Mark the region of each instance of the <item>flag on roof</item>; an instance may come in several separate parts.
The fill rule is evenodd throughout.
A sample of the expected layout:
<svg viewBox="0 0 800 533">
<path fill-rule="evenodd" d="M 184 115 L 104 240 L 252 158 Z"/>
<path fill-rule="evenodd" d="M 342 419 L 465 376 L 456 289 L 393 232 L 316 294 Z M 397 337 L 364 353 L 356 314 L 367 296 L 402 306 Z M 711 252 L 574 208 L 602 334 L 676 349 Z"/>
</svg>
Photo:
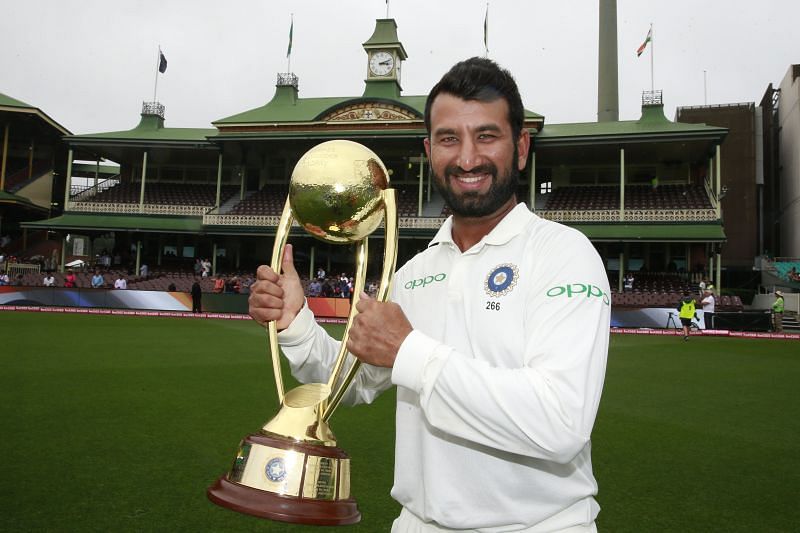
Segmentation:
<svg viewBox="0 0 800 533">
<path fill-rule="evenodd" d="M 162 51 L 159 48 L 159 64 L 158 69 L 160 73 L 165 73 L 165 72 L 167 68 L 167 61 Z"/>
<path fill-rule="evenodd" d="M 291 53 L 292 48 L 293 34 L 293 17 L 290 25 L 289 38 L 287 52 L 287 57 L 289 57 Z"/>
<path fill-rule="evenodd" d="M 484 43 L 486 52 L 488 55 L 488 4 L 487 2 L 486 8 L 484 24 Z"/>
<path fill-rule="evenodd" d="M 641 55 L 645 50 L 648 43 L 652 41 L 652 25 L 644 41 L 637 50 L 637 57 L 641 56 Z"/>
</svg>

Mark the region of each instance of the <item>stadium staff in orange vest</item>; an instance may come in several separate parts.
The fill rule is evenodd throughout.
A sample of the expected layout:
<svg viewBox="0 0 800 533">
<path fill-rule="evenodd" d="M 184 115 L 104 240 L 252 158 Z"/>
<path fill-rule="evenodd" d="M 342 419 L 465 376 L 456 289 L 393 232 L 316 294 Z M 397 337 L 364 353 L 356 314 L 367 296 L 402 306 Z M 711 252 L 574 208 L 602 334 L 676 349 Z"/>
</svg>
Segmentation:
<svg viewBox="0 0 800 533">
<path fill-rule="evenodd" d="M 344 403 L 369 403 L 384 390 L 397 386 L 395 475 L 391 495 L 403 506 L 392 532 L 419 532 L 459 530 L 502 531 L 594 532 L 599 506 L 596 501 L 597 483 L 592 473 L 590 437 L 604 380 L 609 335 L 610 291 L 604 265 L 588 239 L 578 231 L 538 217 L 516 199 L 519 176 L 528 160 L 530 141 L 518 88 L 511 74 L 486 58 L 473 58 L 457 64 L 432 88 L 425 107 L 426 138 L 424 142 L 434 183 L 452 212 L 427 248 L 405 264 L 396 274 L 391 302 L 379 302 L 362 293 L 346 348 L 365 364 L 345 396 Z M 281 275 L 261 265 L 250 298 L 250 313 L 258 322 L 277 321 L 281 346 L 295 376 L 302 382 L 327 380 L 340 343 L 320 327 L 306 304 L 290 246 L 286 247 Z"/>
</svg>

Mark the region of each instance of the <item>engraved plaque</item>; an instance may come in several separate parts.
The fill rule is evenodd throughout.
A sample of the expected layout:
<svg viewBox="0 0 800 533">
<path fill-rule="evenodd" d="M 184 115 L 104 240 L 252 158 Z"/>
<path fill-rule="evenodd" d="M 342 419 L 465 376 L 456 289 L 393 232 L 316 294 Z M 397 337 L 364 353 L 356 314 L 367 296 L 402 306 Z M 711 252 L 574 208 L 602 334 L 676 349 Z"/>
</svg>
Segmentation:
<svg viewBox="0 0 800 533">
<path fill-rule="evenodd" d="M 338 460 L 333 458 L 317 456 L 310 456 L 307 458 L 306 471 L 306 476 L 303 488 L 303 497 L 325 500 L 336 500 L 337 478 L 337 466 Z"/>
</svg>

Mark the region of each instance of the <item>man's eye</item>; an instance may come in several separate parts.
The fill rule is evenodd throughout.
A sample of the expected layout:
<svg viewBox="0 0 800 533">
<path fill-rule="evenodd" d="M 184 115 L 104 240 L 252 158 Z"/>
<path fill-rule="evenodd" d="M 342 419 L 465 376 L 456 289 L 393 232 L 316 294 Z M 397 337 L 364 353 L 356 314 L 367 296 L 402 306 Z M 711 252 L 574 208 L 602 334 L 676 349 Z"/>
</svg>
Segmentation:
<svg viewBox="0 0 800 533">
<path fill-rule="evenodd" d="M 451 144 L 457 142 L 457 138 L 453 136 L 447 136 L 449 137 L 444 137 L 440 138 L 439 142 L 443 144 Z"/>
<path fill-rule="evenodd" d="M 478 139 L 481 140 L 491 140 L 497 137 L 493 134 L 487 133 L 482 133 L 478 135 Z"/>
</svg>

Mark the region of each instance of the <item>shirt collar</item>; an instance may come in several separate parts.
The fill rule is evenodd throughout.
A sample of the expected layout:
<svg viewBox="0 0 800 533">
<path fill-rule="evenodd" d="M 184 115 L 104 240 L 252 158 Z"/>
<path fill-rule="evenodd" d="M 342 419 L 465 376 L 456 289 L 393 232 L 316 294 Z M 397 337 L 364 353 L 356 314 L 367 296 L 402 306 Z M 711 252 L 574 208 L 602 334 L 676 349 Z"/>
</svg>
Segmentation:
<svg viewBox="0 0 800 533">
<path fill-rule="evenodd" d="M 494 245 L 500 245 L 504 244 L 520 233 L 530 220 L 534 218 L 534 214 L 528 210 L 527 206 L 523 203 L 519 203 L 475 246 L 481 246 L 485 244 Z M 451 214 L 445 221 L 433 239 L 429 244 L 429 247 L 439 244 L 447 243 L 454 245 L 452 233 L 453 218 Z"/>
</svg>

